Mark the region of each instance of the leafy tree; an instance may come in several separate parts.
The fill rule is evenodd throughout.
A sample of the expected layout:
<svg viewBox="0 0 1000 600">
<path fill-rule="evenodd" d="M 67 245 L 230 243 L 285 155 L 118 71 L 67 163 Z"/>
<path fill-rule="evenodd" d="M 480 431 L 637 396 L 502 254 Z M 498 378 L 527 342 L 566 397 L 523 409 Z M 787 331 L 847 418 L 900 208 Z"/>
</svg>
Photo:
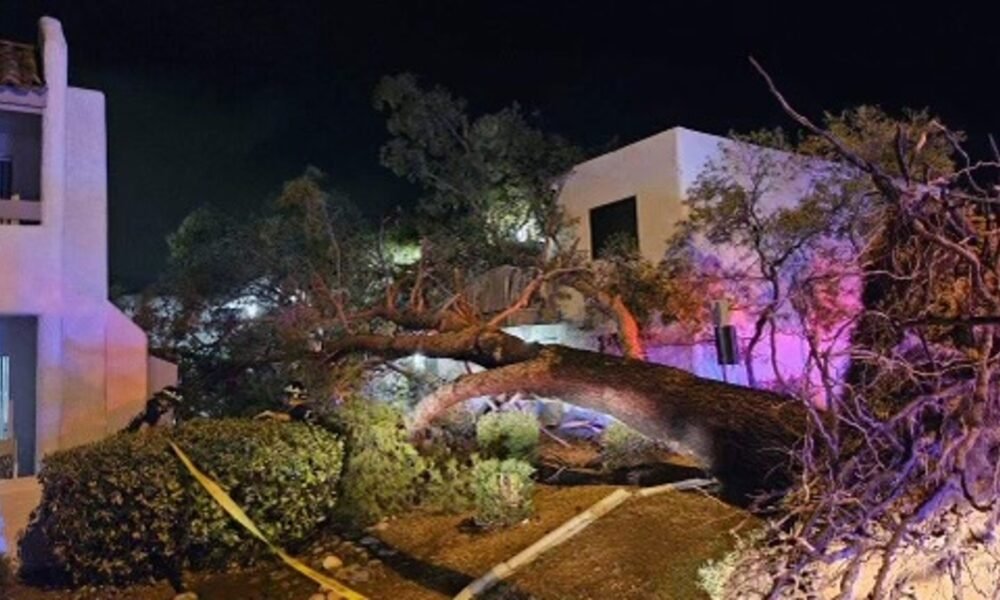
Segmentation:
<svg viewBox="0 0 1000 600">
<path fill-rule="evenodd" d="M 327 392 L 333 381 L 326 369 L 315 369 L 309 362 L 318 335 L 336 325 L 337 307 L 348 297 L 362 299 L 376 292 L 380 270 L 390 268 L 375 252 L 374 235 L 364 224 L 355 207 L 345 197 L 323 190 L 321 173 L 312 170 L 285 185 L 281 193 L 259 211 L 238 219 L 207 208 L 195 210 L 169 239 L 168 270 L 160 282 L 146 292 L 134 311 L 138 322 L 151 332 L 152 344 L 180 362 L 190 397 L 198 401 L 188 407 L 212 414 L 255 411 L 276 401 L 288 378 L 308 380 L 319 393 Z"/>
<path fill-rule="evenodd" d="M 533 264 L 539 255 L 537 244 L 560 245 L 565 222 L 556 200 L 559 179 L 582 157 L 579 151 L 562 138 L 537 129 L 517 104 L 477 117 L 469 116 L 466 102 L 440 87 L 422 88 L 414 75 L 403 74 L 382 79 L 375 92 L 375 107 L 386 114 L 390 140 L 382 147 L 381 162 L 395 173 L 420 186 L 424 191 L 420 204 L 420 234 L 434 240 L 437 247 L 461 248 L 446 257 L 452 262 L 461 258 L 491 266 L 502 264 Z M 455 244 L 443 244 L 444 239 L 455 240 Z"/>
<path fill-rule="evenodd" d="M 280 195 L 257 212 L 235 220 L 205 210 L 195 214 L 172 240 L 171 270 L 141 311 L 151 314 L 156 336 L 182 358 L 186 385 L 194 388 L 210 414 L 255 412 L 278 396 L 278 388 L 290 377 L 304 380 L 318 399 L 344 395 L 378 369 L 397 369 L 392 360 L 416 354 L 473 363 L 485 369 L 439 386 L 421 400 L 408 421 L 415 433 L 453 404 L 475 396 L 521 393 L 554 396 L 610 413 L 649 437 L 695 436 L 681 441 L 728 481 L 735 495 L 784 477 L 774 462 L 801 431 L 805 419 L 800 407 L 771 393 L 737 389 L 645 361 L 642 326 L 651 321 L 676 319 L 673 301 L 688 307 L 697 303 L 689 286 L 670 276 L 685 271 L 647 263 L 627 244 L 595 264 L 577 252 L 556 201 L 559 178 L 575 154 L 562 140 L 534 129 L 516 108 L 474 119 L 465 116 L 464 104 L 438 88 L 422 91 L 409 76 L 384 81 L 378 94 L 394 135 L 382 155 L 386 163 L 424 188 L 416 223 L 367 228 L 347 199 L 326 190 L 315 171 L 287 184 Z M 557 301 L 566 289 L 574 289 L 616 322 L 623 357 L 526 342 L 502 331 L 509 318 L 523 309 Z M 477 284 L 496 273 L 499 266 L 523 275 L 502 306 L 483 310 L 474 297 Z M 419 250 L 402 259 L 398 241 L 415 231 Z M 517 238 L 524 225 L 536 227 L 540 237 Z"/>
</svg>

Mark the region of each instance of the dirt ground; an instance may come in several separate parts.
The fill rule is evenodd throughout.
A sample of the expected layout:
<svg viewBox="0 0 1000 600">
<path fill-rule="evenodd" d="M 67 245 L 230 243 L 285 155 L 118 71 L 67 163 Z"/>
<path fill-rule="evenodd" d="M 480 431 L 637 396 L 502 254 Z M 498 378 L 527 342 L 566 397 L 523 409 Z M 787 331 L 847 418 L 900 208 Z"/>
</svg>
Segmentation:
<svg viewBox="0 0 1000 600">
<path fill-rule="evenodd" d="M 672 492 L 641 499 L 631 499 L 564 544 L 555 548 L 511 578 L 508 585 L 490 598 L 509 600 L 705 599 L 697 584 L 697 569 L 708 559 L 721 557 L 733 544 L 732 530 L 746 531 L 754 522 L 746 513 L 700 491 Z M 538 485 L 535 498 L 536 515 L 527 522 L 502 531 L 480 532 L 468 528 L 469 515 L 437 515 L 414 513 L 383 523 L 378 529 L 354 538 L 329 533 L 299 555 L 317 569 L 327 554 L 342 556 L 350 570 L 354 564 L 365 572 L 346 584 L 373 599 L 400 600 L 437 600 L 449 598 L 497 563 L 510 557 L 619 487 L 614 485 L 588 483 L 601 478 L 586 469 L 560 469 L 578 466 L 588 458 L 585 449 L 550 450 L 546 478 L 556 477 L 563 485 Z M 314 584 L 275 562 L 239 572 L 188 575 L 189 586 L 204 600 L 305 600 L 318 590 Z M 21 586 L 14 590 L 13 598 L 27 600 L 112 599 L 127 600 L 170 600 L 174 595 L 167 585 L 112 590 L 45 590 Z M 636 476 L 635 472 L 604 478 L 617 482 L 661 483 L 665 479 L 682 479 L 693 475 L 689 466 L 663 465 L 646 475 Z"/>
</svg>

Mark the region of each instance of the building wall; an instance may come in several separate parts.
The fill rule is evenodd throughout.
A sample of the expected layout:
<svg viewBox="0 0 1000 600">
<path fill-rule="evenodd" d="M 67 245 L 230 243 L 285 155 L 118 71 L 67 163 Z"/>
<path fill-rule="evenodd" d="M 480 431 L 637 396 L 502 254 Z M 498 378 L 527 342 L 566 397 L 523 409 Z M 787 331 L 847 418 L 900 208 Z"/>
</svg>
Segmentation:
<svg viewBox="0 0 1000 600">
<path fill-rule="evenodd" d="M 151 397 L 157 392 L 177 383 L 179 378 L 179 372 L 178 365 L 154 356 L 148 356 L 147 361 L 147 383 L 146 396 Z"/>
<path fill-rule="evenodd" d="M 593 208 L 632 196 L 636 197 L 639 245 L 643 256 L 655 262 L 661 259 L 666 248 L 666 241 L 683 211 L 682 201 L 683 193 L 679 180 L 678 145 L 680 129 L 674 128 L 575 166 L 564 183 L 559 199 L 569 218 L 577 220 L 579 249 L 589 256 L 591 252 L 589 212 Z"/>
<path fill-rule="evenodd" d="M 688 213 L 683 203 L 687 192 L 711 161 L 723 158 L 723 148 L 738 148 L 734 141 L 682 128 L 674 128 L 577 165 L 564 182 L 559 199 L 570 218 L 575 219 L 579 249 L 589 256 L 591 249 L 589 214 L 591 209 L 632 196 L 636 197 L 639 250 L 644 258 L 655 263 L 663 258 L 670 238 Z M 647 349 L 649 360 L 689 370 L 702 376 L 744 384 L 748 381 L 744 365 L 718 366 L 711 327 L 696 333 L 674 325 L 651 327 L 653 339 Z M 783 373 L 803 373 L 808 353 L 807 343 L 795 332 L 781 332 L 777 337 L 775 359 Z M 765 208 L 771 210 L 794 204 L 810 189 L 813 180 L 806 168 L 798 176 L 782 181 L 762 199 Z M 753 256 L 732 247 L 717 247 L 700 240 L 695 246 L 708 259 L 729 267 L 753 264 Z M 577 292 L 570 292 L 560 306 L 564 319 L 579 326 L 585 323 L 583 298 Z M 759 380 L 767 380 L 772 372 L 771 353 L 765 339 L 758 347 L 753 363 Z M 734 311 L 732 323 L 744 345 L 751 336 L 756 315 L 748 311 Z M 716 298 L 705 298 L 706 306 Z"/>
<path fill-rule="evenodd" d="M 150 385 L 149 358 L 147 354 L 147 337 L 139 327 L 109 302 L 106 302 L 107 326 L 104 340 L 107 378 L 107 391 L 102 408 L 106 416 L 103 430 L 94 429 L 91 433 L 94 438 L 120 431 L 131 419 L 143 409 L 150 392 Z M 176 383 L 176 366 L 173 372 L 173 379 L 169 379 L 169 374 L 161 374 L 160 382 L 166 382 L 160 387 Z"/>
<path fill-rule="evenodd" d="M 42 224 L 38 226 L 5 226 L 0 229 L 0 315 L 37 315 L 37 337 L 36 460 L 50 452 L 98 439 L 120 428 L 144 406 L 149 388 L 146 335 L 108 300 L 107 193 L 107 158 L 104 96 L 100 92 L 67 87 L 67 50 L 59 22 L 45 17 L 39 22 L 43 40 L 42 51 L 47 88 L 42 116 L 41 174 Z M 160 372 L 160 383 L 168 377 Z"/>
<path fill-rule="evenodd" d="M 64 213 L 64 240 L 63 271 L 68 277 L 64 281 L 65 293 L 93 299 L 103 304 L 108 295 L 108 245 L 107 160 L 105 106 L 104 94 L 96 91 L 70 88 L 67 93 L 66 116 L 66 193 Z"/>
</svg>

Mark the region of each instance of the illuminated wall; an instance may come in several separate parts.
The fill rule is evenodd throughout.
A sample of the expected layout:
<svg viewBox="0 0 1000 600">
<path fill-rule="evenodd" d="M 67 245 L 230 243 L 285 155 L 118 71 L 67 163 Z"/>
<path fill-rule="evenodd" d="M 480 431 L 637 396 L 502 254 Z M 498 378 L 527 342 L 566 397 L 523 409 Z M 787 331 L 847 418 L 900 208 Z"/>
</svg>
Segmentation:
<svg viewBox="0 0 1000 600">
<path fill-rule="evenodd" d="M 645 259 L 657 263 L 663 258 L 669 239 L 686 215 L 685 195 L 709 161 L 721 157 L 723 147 L 736 144 L 730 140 L 678 127 L 663 132 L 577 165 L 565 180 L 559 198 L 569 218 L 575 220 L 580 252 L 591 255 L 591 217 L 595 209 L 634 197 L 639 251 Z M 650 360 L 679 367 L 707 377 L 745 384 L 748 376 L 743 365 L 728 366 L 725 371 L 718 365 L 711 329 L 693 332 L 674 326 L 653 326 L 649 331 L 648 356 Z M 766 376 L 759 380 L 769 385 L 766 375 L 772 373 L 772 359 L 778 363 L 781 373 L 804 373 L 809 348 L 797 329 L 789 328 L 776 336 L 776 353 L 762 343 L 754 354 L 755 373 Z M 801 174 L 786 181 L 766 196 L 765 204 L 772 209 L 797 201 L 813 183 L 806 169 Z M 702 249 L 706 259 L 731 268 L 748 262 L 751 258 L 730 247 L 706 247 Z M 578 325 L 585 324 L 583 297 L 570 290 L 561 308 L 565 320 Z M 733 323 L 743 344 L 751 335 L 756 315 L 746 311 L 735 311 Z M 848 291 L 848 302 L 853 302 L 858 293 L 856 288 Z M 841 369 L 847 362 L 841 358 L 836 366 Z M 846 346 L 846 334 L 838 345 Z M 714 298 L 705 298 L 706 304 Z"/>
<path fill-rule="evenodd" d="M 36 460 L 51 451 L 98 439 L 118 428 L 141 409 L 150 391 L 146 335 L 108 300 L 107 193 L 107 160 L 104 94 L 67 86 L 67 49 L 60 22 L 44 17 L 40 22 L 46 89 L 39 107 L 42 122 L 41 177 L 42 224 L 36 226 L 0 225 L 0 315 L 25 315 L 37 317 Z"/>
</svg>

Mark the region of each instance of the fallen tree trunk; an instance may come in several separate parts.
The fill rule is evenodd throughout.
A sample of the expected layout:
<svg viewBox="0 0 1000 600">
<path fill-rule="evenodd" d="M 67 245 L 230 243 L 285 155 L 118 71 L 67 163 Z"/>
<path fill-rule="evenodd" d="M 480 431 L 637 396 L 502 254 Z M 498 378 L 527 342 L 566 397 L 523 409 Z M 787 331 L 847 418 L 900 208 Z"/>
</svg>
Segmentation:
<svg viewBox="0 0 1000 600">
<path fill-rule="evenodd" d="M 701 378 L 680 369 L 558 345 L 526 345 L 514 354 L 521 360 L 467 376 L 441 387 L 419 403 L 412 417 L 411 428 L 418 433 L 449 408 L 471 398 L 518 392 L 561 399 L 575 405 L 607 413 L 647 436 L 665 442 L 678 453 L 693 457 L 723 482 L 728 496 L 745 498 L 748 493 L 781 487 L 788 483 L 790 451 L 802 441 L 808 416 L 800 402 L 782 395 Z M 504 339 L 503 347 L 509 350 L 513 343 Z M 429 340 L 424 340 L 424 349 L 429 348 Z"/>
</svg>

